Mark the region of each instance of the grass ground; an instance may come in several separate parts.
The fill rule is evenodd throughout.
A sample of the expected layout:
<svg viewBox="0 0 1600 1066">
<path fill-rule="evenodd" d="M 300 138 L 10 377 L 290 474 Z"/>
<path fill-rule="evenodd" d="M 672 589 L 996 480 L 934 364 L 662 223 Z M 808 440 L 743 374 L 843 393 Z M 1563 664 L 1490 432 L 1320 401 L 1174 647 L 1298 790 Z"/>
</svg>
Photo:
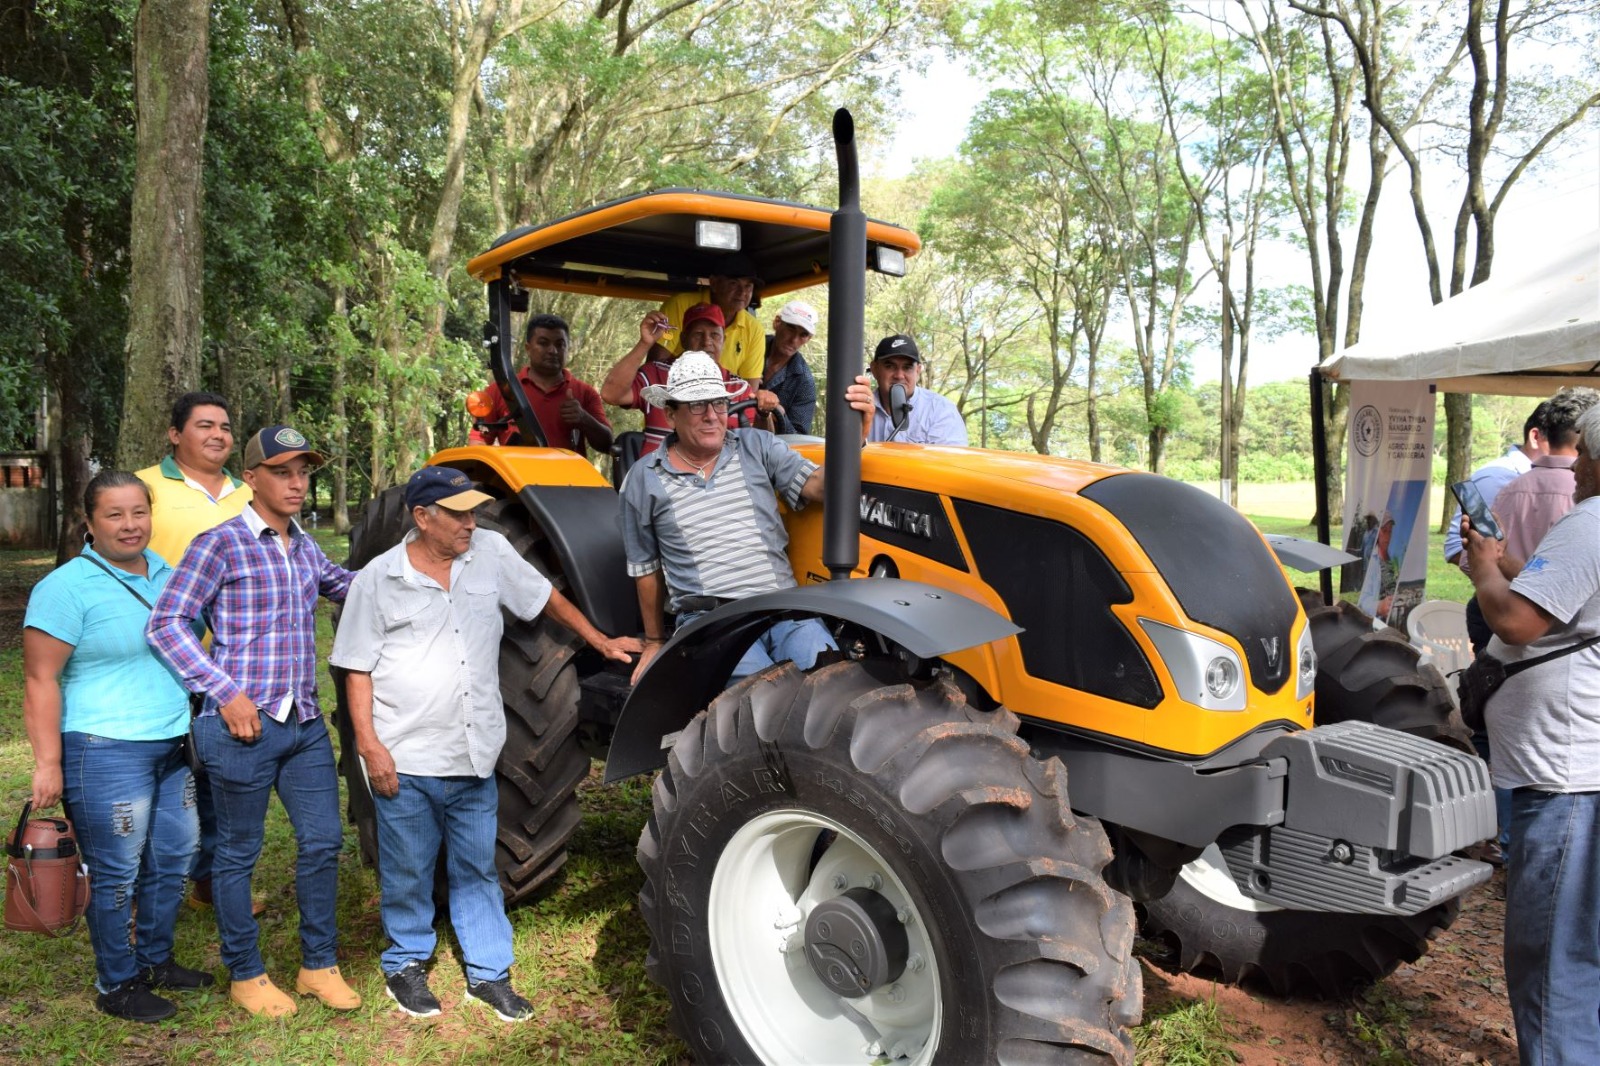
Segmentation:
<svg viewBox="0 0 1600 1066">
<path fill-rule="evenodd" d="M 603 787 L 593 773 L 581 792 L 585 816 L 559 887 L 540 903 L 512 912 L 516 959 L 512 979 L 539 1012 L 531 1025 L 507 1026 L 462 1001 L 463 980 L 448 933 L 442 936 L 432 982 L 446 1009 L 439 1019 L 412 1020 L 389 1008 L 377 961 L 384 944 L 374 874 L 361 864 L 353 830 L 347 832 L 338 875 L 342 970 L 367 1003 L 355 1013 L 338 1014 L 308 1000 L 286 1021 L 254 1020 L 229 1004 L 224 990 L 183 996 L 175 1020 L 153 1027 L 115 1021 L 93 1010 L 93 959 L 84 932 L 56 941 L 14 933 L 0 936 L 0 1061 L 23 1063 L 260 1063 L 264 1064 L 455 1063 L 506 1060 L 531 1063 L 660 1064 L 688 1063 L 686 1050 L 670 1030 L 668 998 L 644 974 L 648 936 L 635 908 L 641 877 L 632 852 L 650 808 L 648 780 Z M 21 719 L 20 623 L 28 589 L 51 565 L 42 553 L 0 552 L 0 812 L 18 812 L 28 792 L 32 761 Z M 274 800 L 254 889 L 269 905 L 262 921 L 262 948 L 269 972 L 280 985 L 290 985 L 299 961 L 291 832 L 281 807 Z M 1142 1062 L 1231 1062 L 1214 1005 L 1179 999 L 1152 1005 L 1139 1032 Z M 223 976 L 211 914 L 185 908 L 179 920 L 177 958 Z M 1245 500 L 1264 509 L 1257 523 L 1269 531 L 1309 534 L 1292 492 L 1270 500 Z M 330 611 L 319 610 L 319 637 L 324 655 L 331 641 Z M 344 558 L 343 538 L 319 533 L 331 558 Z M 326 676 L 322 692 L 325 708 L 334 703 Z"/>
</svg>

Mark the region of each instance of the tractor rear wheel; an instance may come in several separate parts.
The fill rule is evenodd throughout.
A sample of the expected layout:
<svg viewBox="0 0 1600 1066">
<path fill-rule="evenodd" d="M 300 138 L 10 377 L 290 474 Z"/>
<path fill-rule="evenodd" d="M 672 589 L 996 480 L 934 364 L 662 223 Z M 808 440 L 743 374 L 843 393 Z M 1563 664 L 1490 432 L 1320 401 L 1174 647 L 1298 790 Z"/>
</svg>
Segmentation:
<svg viewBox="0 0 1600 1066">
<path fill-rule="evenodd" d="M 654 810 L 637 847 L 646 880 L 639 900 L 653 939 L 646 970 L 672 997 L 675 1021 L 698 1060 L 722 1063 L 1133 1062 L 1129 1027 L 1140 1017 L 1141 975 L 1131 958 L 1132 908 L 1100 875 L 1111 853 L 1099 822 L 1071 813 L 1062 766 L 1032 759 L 1010 711 L 976 711 L 949 680 L 894 684 L 860 663 L 842 662 L 804 674 L 785 662 L 731 687 L 682 731 L 654 788 Z"/>
<path fill-rule="evenodd" d="M 577 641 L 566 629 L 541 617 L 530 622 L 507 616 L 499 654 L 499 683 L 506 716 L 507 738 L 496 767 L 499 801 L 496 859 L 506 903 L 510 906 L 536 895 L 558 873 L 566 861 L 568 842 L 582 820 L 575 791 L 589 771 L 589 758 L 578 745 L 579 688 L 574 659 Z M 401 499 L 403 487 L 395 487 L 373 500 L 351 535 L 350 568 L 357 568 L 398 543 L 412 524 Z M 342 686 L 338 686 L 340 707 L 341 769 L 347 785 L 349 819 L 357 826 L 363 859 L 376 867 L 378 861 L 373 801 L 349 736 Z M 521 556 L 546 571 L 538 549 L 542 542 L 514 497 L 489 502 L 477 510 L 478 526 L 504 534 Z"/>
<path fill-rule="evenodd" d="M 1142 904 L 1141 936 L 1172 947 L 1177 969 L 1212 968 L 1231 984 L 1260 978 L 1281 995 L 1306 986 L 1335 999 L 1379 979 L 1423 955 L 1432 937 L 1456 921 L 1460 901 L 1452 900 L 1409 917 L 1293 911 L 1254 901 L 1240 893 L 1215 846 L 1183 868 L 1168 895 Z M 1420 663 L 1417 650 L 1394 632 L 1374 630 L 1371 617 L 1344 601 L 1326 607 L 1314 593 L 1301 592 L 1317 653 L 1316 718 L 1318 725 L 1347 720 L 1369 721 L 1470 751 L 1470 742 L 1442 675 L 1433 665 Z"/>
</svg>

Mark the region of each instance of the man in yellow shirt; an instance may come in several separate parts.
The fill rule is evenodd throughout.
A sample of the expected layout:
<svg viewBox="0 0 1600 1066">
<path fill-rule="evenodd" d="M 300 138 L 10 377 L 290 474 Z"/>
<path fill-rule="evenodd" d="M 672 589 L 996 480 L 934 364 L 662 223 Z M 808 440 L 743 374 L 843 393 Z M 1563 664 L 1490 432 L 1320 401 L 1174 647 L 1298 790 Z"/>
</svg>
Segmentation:
<svg viewBox="0 0 1600 1066">
<path fill-rule="evenodd" d="M 684 351 L 682 335 L 684 313 L 690 308 L 703 303 L 713 304 L 721 310 L 724 323 L 724 344 L 719 362 L 731 374 L 746 381 L 753 392 L 759 388 L 765 361 L 765 330 L 748 309 L 759 280 L 757 268 L 750 258 L 740 253 L 730 253 L 719 262 L 717 273 L 710 275 L 708 288 L 679 294 L 668 299 L 659 307 L 675 331 L 655 345 L 662 350 L 651 354 L 651 361 L 670 362 Z"/>
<path fill-rule="evenodd" d="M 168 435 L 173 451 L 157 464 L 136 472 L 151 490 L 153 530 L 149 547 L 175 568 L 193 539 L 200 533 L 240 514 L 252 497 L 252 489 L 225 468 L 234 446 L 229 407 L 222 395 L 206 392 L 189 392 L 174 403 Z M 190 877 L 195 882 L 191 902 L 203 906 L 211 905 L 211 866 L 217 835 L 216 817 L 208 785 L 203 778 L 197 781 L 196 804 L 201 826 L 200 850 Z"/>
</svg>

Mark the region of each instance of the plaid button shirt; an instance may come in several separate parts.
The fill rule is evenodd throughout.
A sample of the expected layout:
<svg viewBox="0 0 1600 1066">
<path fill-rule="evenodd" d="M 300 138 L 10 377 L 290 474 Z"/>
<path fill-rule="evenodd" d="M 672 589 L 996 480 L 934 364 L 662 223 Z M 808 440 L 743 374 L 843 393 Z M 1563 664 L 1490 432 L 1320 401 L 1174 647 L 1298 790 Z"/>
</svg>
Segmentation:
<svg viewBox="0 0 1600 1066">
<path fill-rule="evenodd" d="M 288 560 L 275 540 L 277 536 L 247 507 L 245 513 L 196 536 L 156 603 L 147 628 L 147 640 L 191 692 L 206 694 L 202 714 L 212 714 L 242 692 L 269 714 L 276 712 L 286 696 L 292 696 L 301 722 L 319 715 L 314 609 L 319 594 L 341 603 L 355 574 L 329 562 L 319 545 L 291 521 Z M 189 625 L 198 618 L 213 632 L 212 652 L 209 656 Z"/>
</svg>

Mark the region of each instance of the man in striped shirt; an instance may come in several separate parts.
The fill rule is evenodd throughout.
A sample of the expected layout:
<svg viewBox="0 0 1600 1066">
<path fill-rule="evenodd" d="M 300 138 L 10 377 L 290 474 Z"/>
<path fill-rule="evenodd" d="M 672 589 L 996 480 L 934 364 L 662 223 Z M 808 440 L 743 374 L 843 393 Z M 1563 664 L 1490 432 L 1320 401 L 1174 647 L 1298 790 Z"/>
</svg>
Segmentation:
<svg viewBox="0 0 1600 1066">
<path fill-rule="evenodd" d="M 262 848 L 268 800 L 275 787 L 293 826 L 297 842 L 296 885 L 302 958 L 295 989 L 339 1010 L 355 1009 L 362 1000 L 343 980 L 337 967 L 335 911 L 338 856 L 342 842 L 337 779 L 330 739 L 318 705 L 315 612 L 318 595 L 342 603 L 354 575 L 332 563 L 295 521 L 308 487 L 310 470 L 324 460 L 289 426 L 270 426 L 257 433 L 245 447 L 243 476 L 254 494 L 240 515 L 196 536 L 154 607 L 147 630 L 148 641 L 189 691 L 206 696 L 192 735 L 210 782 L 218 820 L 218 838 L 213 867 L 213 896 L 222 957 L 233 979 L 229 997 L 252 1013 L 275 1017 L 295 1013 L 296 1004 L 267 977 L 251 903 L 251 877 Z M 195 632 L 205 627 L 214 634 L 209 656 Z"/>
<path fill-rule="evenodd" d="M 663 409 L 670 427 L 661 446 L 631 467 L 621 490 L 620 520 L 630 576 L 635 579 L 644 623 L 644 650 L 633 677 L 636 682 L 666 640 L 665 614 L 676 613 L 680 626 L 726 602 L 796 585 L 786 553 L 787 536 L 777 508 L 775 493 L 793 510 L 823 498 L 823 471 L 768 432 L 727 429 L 726 410 L 734 385 L 725 382 L 717 363 L 706 353 L 690 351 L 673 363 L 666 383 L 646 388 L 642 399 Z M 825 627 L 816 619 L 778 621 L 749 649 L 732 674 L 735 680 L 786 659 L 808 670 L 822 651 L 835 647 Z M 861 414 L 864 443 L 873 407 L 870 379 L 862 375 L 846 391 L 844 399 Z"/>
</svg>

